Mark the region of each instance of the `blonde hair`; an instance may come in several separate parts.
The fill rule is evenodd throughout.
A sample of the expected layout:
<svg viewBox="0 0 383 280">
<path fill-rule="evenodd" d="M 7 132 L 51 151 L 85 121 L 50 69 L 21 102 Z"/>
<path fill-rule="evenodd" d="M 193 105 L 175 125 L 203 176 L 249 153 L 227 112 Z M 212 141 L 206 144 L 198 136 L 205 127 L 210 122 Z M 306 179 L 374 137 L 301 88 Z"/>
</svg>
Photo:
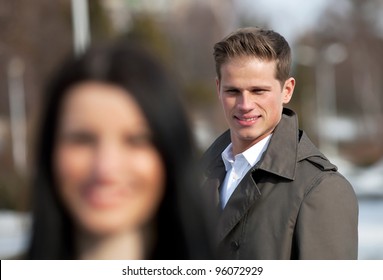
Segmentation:
<svg viewBox="0 0 383 280">
<path fill-rule="evenodd" d="M 216 65 L 216 72 L 219 79 L 221 79 L 221 66 L 231 59 L 242 56 L 249 56 L 268 61 L 276 61 L 276 71 L 275 75 L 276 79 L 283 83 L 290 77 L 291 59 L 291 52 L 290 47 L 285 38 L 278 33 L 271 30 L 267 30 L 255 27 L 248 27 L 246 28 L 241 28 L 232 33 L 214 45 L 214 57 Z"/>
</svg>

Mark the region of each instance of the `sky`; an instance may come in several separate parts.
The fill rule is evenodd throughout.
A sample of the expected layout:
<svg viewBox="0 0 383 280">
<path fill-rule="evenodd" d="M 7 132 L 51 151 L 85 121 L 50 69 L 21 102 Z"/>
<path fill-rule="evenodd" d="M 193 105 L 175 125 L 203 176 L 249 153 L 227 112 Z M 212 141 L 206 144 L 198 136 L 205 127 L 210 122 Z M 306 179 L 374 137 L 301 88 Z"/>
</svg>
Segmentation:
<svg viewBox="0 0 383 280">
<path fill-rule="evenodd" d="M 292 43 L 303 33 L 307 30 L 313 28 L 319 19 L 321 13 L 332 4 L 330 0 L 282 0 L 241 0 L 235 3 L 238 3 L 238 9 L 239 9 L 249 16 L 255 15 L 260 18 L 264 22 L 268 22 L 270 28 L 273 29 L 282 35 L 291 43 Z"/>
</svg>

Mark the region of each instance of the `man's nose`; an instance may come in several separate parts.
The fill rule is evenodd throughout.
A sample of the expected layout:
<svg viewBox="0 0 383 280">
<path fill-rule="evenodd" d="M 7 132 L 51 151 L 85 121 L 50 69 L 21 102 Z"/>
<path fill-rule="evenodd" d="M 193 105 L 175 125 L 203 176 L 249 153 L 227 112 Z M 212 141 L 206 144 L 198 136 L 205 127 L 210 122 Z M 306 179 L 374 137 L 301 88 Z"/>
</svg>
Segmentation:
<svg viewBox="0 0 383 280">
<path fill-rule="evenodd" d="M 248 111 L 252 109 L 253 109 L 254 104 L 250 94 L 249 93 L 245 91 L 240 95 L 238 96 L 237 103 L 239 109 L 244 111 Z"/>
</svg>

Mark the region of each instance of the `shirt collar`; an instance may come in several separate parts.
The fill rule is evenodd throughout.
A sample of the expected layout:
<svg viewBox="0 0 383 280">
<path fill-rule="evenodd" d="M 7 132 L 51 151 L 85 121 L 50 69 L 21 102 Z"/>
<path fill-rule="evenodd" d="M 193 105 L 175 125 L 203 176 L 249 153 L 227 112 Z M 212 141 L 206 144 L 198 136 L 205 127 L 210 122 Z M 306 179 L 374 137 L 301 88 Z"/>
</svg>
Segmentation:
<svg viewBox="0 0 383 280">
<path fill-rule="evenodd" d="M 271 138 L 272 134 L 269 135 L 257 143 L 246 150 L 242 153 L 245 158 L 250 165 L 251 166 L 255 165 L 260 159 L 263 153 L 266 149 Z"/>
<path fill-rule="evenodd" d="M 260 159 L 263 153 L 266 149 L 271 138 L 272 134 L 271 134 L 266 137 L 246 150 L 242 153 L 235 156 L 235 158 L 232 152 L 232 143 L 230 143 L 222 153 L 222 158 L 225 165 L 225 167 L 226 171 L 230 169 L 232 164 L 234 160 L 240 157 L 243 157 L 247 162 L 250 166 L 252 166 L 256 164 Z"/>
<path fill-rule="evenodd" d="M 228 171 L 231 167 L 233 161 L 234 163 L 234 157 L 232 151 L 232 143 L 230 143 L 222 153 L 221 156 L 225 166 L 225 170 Z"/>
</svg>

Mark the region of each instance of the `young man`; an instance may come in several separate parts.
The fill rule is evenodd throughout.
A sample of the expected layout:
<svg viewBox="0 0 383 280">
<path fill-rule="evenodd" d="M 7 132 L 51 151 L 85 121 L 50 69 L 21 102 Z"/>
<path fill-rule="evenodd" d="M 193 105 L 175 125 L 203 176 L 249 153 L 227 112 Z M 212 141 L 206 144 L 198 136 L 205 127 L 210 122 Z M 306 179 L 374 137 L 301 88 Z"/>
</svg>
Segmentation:
<svg viewBox="0 0 383 280">
<path fill-rule="evenodd" d="M 205 170 L 203 186 L 219 209 L 216 228 L 219 258 L 234 259 L 357 259 L 358 235 L 358 204 L 353 188 L 337 169 L 312 143 L 304 132 L 298 129 L 297 114 L 283 106 L 289 102 L 294 91 L 295 81 L 290 75 L 291 60 L 290 47 L 284 38 L 274 31 L 255 28 L 244 28 L 232 33 L 214 46 L 214 54 L 217 76 L 216 83 L 218 96 L 230 129 L 219 137 L 204 154 L 202 161 Z"/>
</svg>

